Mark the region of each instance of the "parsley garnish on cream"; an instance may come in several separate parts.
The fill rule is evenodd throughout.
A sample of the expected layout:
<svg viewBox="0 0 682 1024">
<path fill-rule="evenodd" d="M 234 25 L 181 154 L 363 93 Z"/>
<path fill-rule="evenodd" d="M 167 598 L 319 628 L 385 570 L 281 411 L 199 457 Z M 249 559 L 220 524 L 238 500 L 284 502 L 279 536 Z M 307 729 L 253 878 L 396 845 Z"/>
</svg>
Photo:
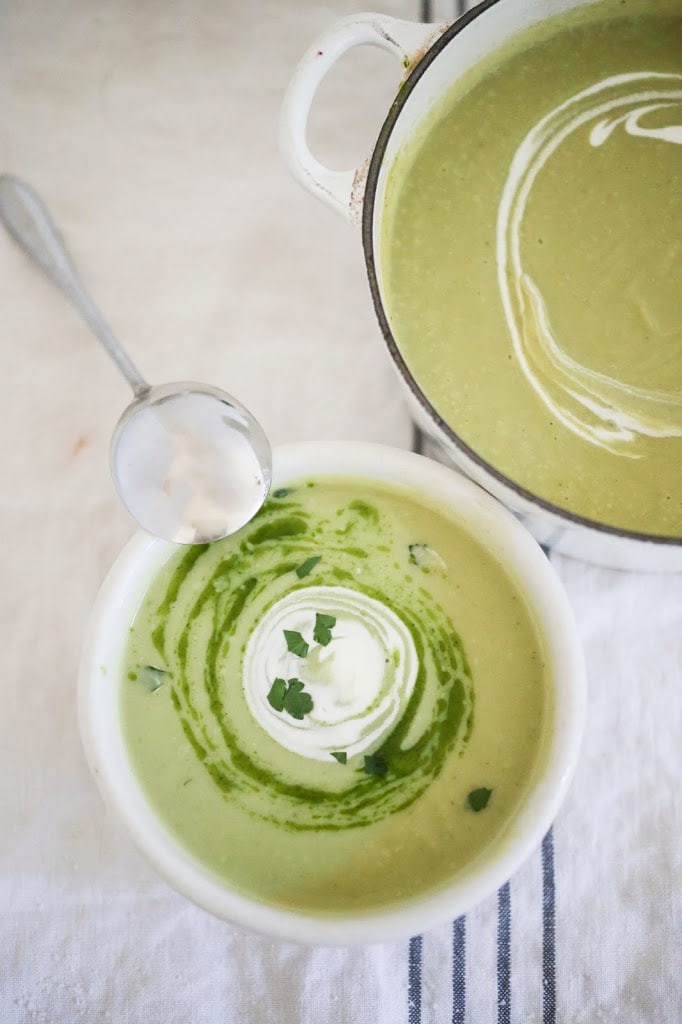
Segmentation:
<svg viewBox="0 0 682 1024">
<path fill-rule="evenodd" d="M 292 678 L 287 681 L 281 678 L 276 678 L 268 694 L 268 701 L 275 710 L 280 712 L 285 711 L 295 719 L 300 720 L 313 709 L 313 701 L 309 694 L 304 691 L 304 683 L 297 678 Z"/>
<path fill-rule="evenodd" d="M 328 763 L 334 753 L 346 753 L 347 763 L 372 752 L 381 749 L 382 740 L 389 735 L 413 691 L 418 672 L 418 656 L 409 628 L 386 604 L 358 590 L 336 585 L 306 585 L 291 590 L 267 609 L 252 632 L 244 652 L 243 683 L 247 704 L 256 721 L 276 742 L 294 754 Z M 294 685 L 288 707 L 285 701 L 291 679 L 299 680 L 302 686 Z M 301 703 L 296 695 L 305 693 L 306 697 Z M 302 718 L 294 719 L 291 708 Z"/>
</svg>

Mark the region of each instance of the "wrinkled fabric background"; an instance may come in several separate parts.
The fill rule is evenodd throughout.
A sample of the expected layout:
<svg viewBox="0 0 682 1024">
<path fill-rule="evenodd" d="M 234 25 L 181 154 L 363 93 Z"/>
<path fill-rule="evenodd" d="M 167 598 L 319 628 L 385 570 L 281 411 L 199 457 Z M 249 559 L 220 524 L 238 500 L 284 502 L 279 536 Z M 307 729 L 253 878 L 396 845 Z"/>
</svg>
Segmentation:
<svg viewBox="0 0 682 1024">
<path fill-rule="evenodd" d="M 614 572 L 553 556 L 575 611 L 585 647 L 590 687 L 587 727 L 579 770 L 551 836 L 504 890 L 458 922 L 407 942 L 356 949 L 310 949 L 245 935 L 190 905 L 154 875 L 98 796 L 83 759 L 77 726 L 76 678 L 82 634 L 98 585 L 133 528 L 109 482 L 107 459 L 110 433 L 130 395 L 74 313 L 2 235 L 0 239 L 0 443 L 2 447 L 0 624 L 0 1024 L 223 1022 L 284 1024 L 498 1022 L 673 1024 L 682 1020 L 682 943 L 680 750 L 682 746 L 682 578 Z M 256 413 L 274 443 L 303 439 L 361 439 L 410 447 L 412 430 L 370 307 L 358 233 L 302 191 L 286 173 L 275 147 L 280 98 L 296 62 L 317 31 L 366 4 L 301 2 L 28 0 L 0 6 L 0 166 L 31 181 L 51 208 L 94 295 L 150 380 L 197 379 L 227 388 Z M 390 100 L 399 72 L 389 55 L 374 50 L 353 53 L 324 84 L 311 121 L 315 152 L 346 167 L 362 162 Z M 419 18 L 421 4 L 400 0 L 368 5 L 399 16 Z M 450 5 L 442 2 L 432 13 L 451 19 Z"/>
</svg>

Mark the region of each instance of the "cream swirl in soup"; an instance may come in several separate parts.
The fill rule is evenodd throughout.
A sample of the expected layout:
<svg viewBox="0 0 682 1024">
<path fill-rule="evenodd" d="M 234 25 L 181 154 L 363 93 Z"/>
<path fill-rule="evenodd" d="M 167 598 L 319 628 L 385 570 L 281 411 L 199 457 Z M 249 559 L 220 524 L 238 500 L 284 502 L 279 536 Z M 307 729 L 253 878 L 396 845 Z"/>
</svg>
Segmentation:
<svg viewBox="0 0 682 1024">
<path fill-rule="evenodd" d="M 526 207 L 537 175 L 570 135 L 592 126 L 584 142 L 593 147 L 603 146 L 618 128 L 636 139 L 649 139 L 677 146 L 682 145 L 682 75 L 644 72 L 612 76 L 583 90 L 553 109 L 526 136 L 515 153 L 502 195 L 497 222 L 497 259 L 498 281 L 506 319 L 517 360 L 531 386 L 561 423 L 579 436 L 610 451 L 632 457 L 642 457 L 647 451 L 639 442 L 644 438 L 682 438 L 682 392 L 677 388 L 667 390 L 648 388 L 593 369 L 571 357 L 562 344 L 539 286 L 523 265 L 521 238 Z M 663 115 L 662 123 L 652 122 L 652 115 Z M 608 181 L 597 182 L 595 187 L 608 189 Z M 682 187 L 672 179 L 670 188 Z"/>
</svg>

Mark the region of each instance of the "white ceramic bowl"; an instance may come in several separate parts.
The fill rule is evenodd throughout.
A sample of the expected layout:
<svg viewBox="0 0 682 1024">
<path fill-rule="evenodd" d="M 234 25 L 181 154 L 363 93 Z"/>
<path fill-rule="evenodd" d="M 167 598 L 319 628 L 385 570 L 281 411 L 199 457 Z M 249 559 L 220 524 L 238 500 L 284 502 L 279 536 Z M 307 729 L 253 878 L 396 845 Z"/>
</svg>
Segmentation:
<svg viewBox="0 0 682 1024">
<path fill-rule="evenodd" d="M 238 893 L 193 857 L 167 829 L 148 802 L 128 760 L 121 727 L 119 695 L 129 627 L 151 580 L 177 547 L 140 533 L 133 537 L 113 566 L 98 595 L 82 656 L 79 695 L 81 732 L 89 764 L 106 802 L 119 814 L 139 848 L 169 883 L 200 906 L 229 922 L 281 939 L 322 944 L 350 944 L 394 940 L 415 934 L 461 915 L 504 883 L 537 847 L 556 815 L 576 763 L 584 716 L 585 682 L 582 654 L 571 610 L 556 575 L 538 545 L 508 511 L 474 484 L 444 466 L 409 452 L 366 443 L 299 443 L 274 450 L 274 484 L 275 488 L 305 477 L 346 476 L 406 484 L 449 509 L 499 560 L 524 594 L 544 635 L 554 672 L 554 704 L 545 767 L 502 835 L 448 885 L 401 905 L 346 915 L 297 912 L 268 905 Z"/>
</svg>

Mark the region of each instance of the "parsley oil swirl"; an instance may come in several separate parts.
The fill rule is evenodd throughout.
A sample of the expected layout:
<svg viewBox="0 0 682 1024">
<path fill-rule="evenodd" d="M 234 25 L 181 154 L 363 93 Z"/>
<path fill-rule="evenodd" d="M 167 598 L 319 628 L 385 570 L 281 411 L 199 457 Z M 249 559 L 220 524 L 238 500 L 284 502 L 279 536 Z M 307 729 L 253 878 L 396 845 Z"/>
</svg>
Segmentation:
<svg viewBox="0 0 682 1024">
<path fill-rule="evenodd" d="M 534 628 L 513 587 L 486 553 L 443 514 L 396 487 L 337 479 L 298 484 L 275 492 L 257 518 L 234 537 L 175 555 L 154 581 L 132 626 L 121 712 L 132 763 L 152 803 L 172 830 L 201 861 L 243 889 L 271 902 L 316 908 L 387 903 L 450 877 L 499 831 L 514 808 L 533 771 L 545 708 L 544 666 Z M 502 697 L 494 693 L 503 674 Z"/>
</svg>

